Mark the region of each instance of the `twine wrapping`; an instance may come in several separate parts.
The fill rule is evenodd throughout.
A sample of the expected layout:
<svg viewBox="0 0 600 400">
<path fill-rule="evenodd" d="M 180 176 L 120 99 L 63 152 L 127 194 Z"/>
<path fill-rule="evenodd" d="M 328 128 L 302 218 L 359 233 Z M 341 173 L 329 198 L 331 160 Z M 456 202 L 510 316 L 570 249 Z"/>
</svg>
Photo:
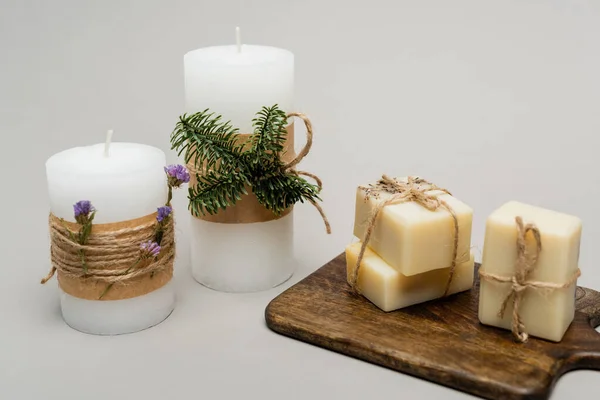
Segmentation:
<svg viewBox="0 0 600 400">
<path fill-rule="evenodd" d="M 366 188 L 366 196 L 377 195 L 382 192 L 386 192 L 393 195 L 389 198 L 378 203 L 373 210 L 371 215 L 367 222 L 367 228 L 364 236 L 351 283 L 351 285 L 358 293 L 358 288 L 357 283 L 362 261 L 367 247 L 376 224 L 376 220 L 380 212 L 388 205 L 409 202 L 415 202 L 430 211 L 435 211 L 440 208 L 447 210 L 450 214 L 453 220 L 454 228 L 454 237 L 452 258 L 449 275 L 443 296 L 444 297 L 448 294 L 455 271 L 458 251 L 459 230 L 458 219 L 454 210 L 443 200 L 437 197 L 442 194 L 451 194 L 448 190 L 439 187 L 423 179 L 416 177 L 408 177 L 407 182 L 402 182 L 384 175 L 375 185 Z"/>
<path fill-rule="evenodd" d="M 261 204 L 252 193 L 251 187 L 246 187 L 248 195 L 244 196 L 235 204 L 215 214 L 203 214 L 196 217 L 206 221 L 224 223 L 244 223 L 265 222 L 277 219 L 287 215 L 292 211 L 291 207 L 280 214 L 276 215 Z M 304 123 L 306 128 L 306 143 L 300 152 L 292 159 L 288 161 L 289 158 L 294 155 L 294 125 L 292 122 L 287 128 L 287 137 L 285 147 L 285 153 L 281 156 L 283 160 L 287 162 L 284 167 L 285 171 L 311 178 L 315 181 L 320 193 L 323 186 L 322 181 L 319 177 L 309 172 L 296 170 L 296 166 L 308 155 L 312 146 L 313 138 L 313 130 L 311 121 L 305 114 L 292 112 L 287 114 L 287 118 L 299 117 Z M 196 184 L 196 175 L 202 175 L 205 171 L 204 166 L 196 166 L 192 160 L 186 164 L 191 176 L 190 187 Z M 310 200 L 310 202 L 318 211 L 324 222 L 327 233 L 331 234 L 331 228 L 330 223 L 323 209 L 317 202 Z M 250 145 L 249 138 L 253 135 L 240 133 L 237 136 L 238 140 L 246 146 Z"/>
<path fill-rule="evenodd" d="M 311 173 L 304 171 L 298 171 L 294 168 L 308 155 L 312 146 L 313 138 L 313 133 L 312 124 L 309 118 L 305 114 L 293 112 L 286 115 L 289 118 L 297 117 L 303 120 L 306 128 L 306 144 L 296 157 L 285 166 L 286 170 L 292 171 L 298 175 L 302 175 L 314 179 L 317 185 L 319 193 L 322 191 L 323 184 L 321 179 L 317 176 Z M 316 202 L 311 199 L 310 202 L 318 211 L 325 225 L 327 234 L 331 234 L 331 228 L 330 223 L 322 207 Z"/>
<path fill-rule="evenodd" d="M 86 245 L 80 245 L 71 239 L 68 230 L 75 232 L 79 229 L 79 225 L 62 220 L 50 213 L 49 220 L 51 247 L 51 272 L 41 281 L 42 285 L 48 281 L 57 273 L 60 287 L 67 293 L 76 297 L 94 300 L 112 300 L 136 297 L 153 291 L 163 286 L 170 280 L 172 276 L 175 253 L 173 215 L 169 219 L 165 226 L 158 257 L 140 260 L 140 244 L 154 238 L 156 226 L 156 213 L 134 220 L 110 224 L 94 224 Z M 83 270 L 80 249 L 85 255 L 87 274 Z M 107 286 L 111 284 L 115 285 L 103 296 Z"/>
<path fill-rule="evenodd" d="M 507 277 L 485 272 L 480 269 L 479 276 L 485 280 L 511 284 L 511 288 L 501 305 L 500 309 L 498 313 L 498 317 L 503 318 L 508 304 L 512 301 L 513 310 L 511 324 L 511 330 L 516 340 L 523 343 L 527 341 L 529 336 L 525 330 L 525 326 L 519 313 L 520 306 L 525 290 L 529 288 L 554 290 L 567 288 L 576 283 L 577 280 L 581 273 L 580 269 L 574 272 L 567 282 L 560 284 L 538 281 L 531 281 L 527 280 L 530 274 L 536 269 L 539 256 L 542 250 L 542 245 L 540 231 L 533 223 L 524 224 L 521 216 L 517 216 L 515 219 L 517 227 L 517 259 L 515 265 L 515 274 L 511 277 Z M 532 233 L 535 243 L 535 250 L 532 254 L 527 247 L 526 237 L 528 233 Z"/>
</svg>

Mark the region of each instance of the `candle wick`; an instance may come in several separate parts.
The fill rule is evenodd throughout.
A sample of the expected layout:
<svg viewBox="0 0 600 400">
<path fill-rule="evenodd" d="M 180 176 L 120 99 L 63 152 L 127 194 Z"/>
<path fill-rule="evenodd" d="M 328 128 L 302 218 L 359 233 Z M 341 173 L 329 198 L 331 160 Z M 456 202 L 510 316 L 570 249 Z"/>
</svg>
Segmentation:
<svg viewBox="0 0 600 400">
<path fill-rule="evenodd" d="M 104 151 L 104 157 L 109 157 L 109 150 L 112 138 L 113 132 L 112 128 L 111 130 L 108 130 L 106 134 L 106 139 Z"/>
<path fill-rule="evenodd" d="M 237 26 L 235 30 L 236 32 L 236 37 L 237 49 L 238 53 L 241 53 L 241 37 L 240 28 L 238 27 Z"/>
</svg>

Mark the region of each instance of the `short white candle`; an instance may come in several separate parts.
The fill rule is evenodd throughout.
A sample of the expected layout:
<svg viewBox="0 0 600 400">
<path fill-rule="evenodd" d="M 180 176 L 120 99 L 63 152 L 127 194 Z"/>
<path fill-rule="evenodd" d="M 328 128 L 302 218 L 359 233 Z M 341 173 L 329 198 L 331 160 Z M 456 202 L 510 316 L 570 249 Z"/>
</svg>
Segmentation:
<svg viewBox="0 0 600 400">
<path fill-rule="evenodd" d="M 184 56 L 185 84 L 185 111 L 189 114 L 209 109 L 229 121 L 243 133 L 252 133 L 252 120 L 262 107 L 278 104 L 279 108 L 287 112 L 292 111 L 294 80 L 294 55 L 286 50 L 272 47 L 242 44 L 237 34 L 238 45 L 210 47 L 191 51 Z M 244 224 L 225 224 L 208 222 L 192 217 L 191 236 L 192 253 L 191 257 L 193 277 L 201 283 L 214 289 L 232 292 L 243 292 L 263 290 L 276 286 L 291 276 L 294 270 L 293 249 L 293 212 L 282 218 L 267 222 Z M 227 249 L 221 248 L 221 243 L 227 243 Z"/>
<path fill-rule="evenodd" d="M 81 200 L 89 200 L 96 209 L 95 224 L 118 222 L 135 219 L 154 213 L 157 208 L 165 204 L 167 197 L 167 188 L 164 168 L 166 161 L 164 152 L 151 146 L 129 143 L 103 143 L 90 146 L 73 148 L 53 155 L 46 161 L 46 168 L 51 211 L 54 215 L 67 221 L 75 222 L 73 208 L 73 204 Z M 97 334 L 116 334 L 132 332 L 147 328 L 161 322 L 172 312 L 175 300 L 174 289 L 171 282 L 156 291 L 131 299 L 98 301 L 78 298 L 61 291 L 61 306 L 63 317 L 67 324 L 80 331 Z"/>
</svg>

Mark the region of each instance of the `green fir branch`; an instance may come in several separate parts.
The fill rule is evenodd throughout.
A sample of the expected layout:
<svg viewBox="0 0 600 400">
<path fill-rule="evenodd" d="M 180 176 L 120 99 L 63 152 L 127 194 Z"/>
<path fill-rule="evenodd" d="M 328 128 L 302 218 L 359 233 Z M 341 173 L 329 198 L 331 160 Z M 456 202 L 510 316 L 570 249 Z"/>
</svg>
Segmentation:
<svg viewBox="0 0 600 400">
<path fill-rule="evenodd" d="M 221 209 L 225 209 L 240 200 L 242 195 L 247 194 L 245 186 L 249 182 L 244 174 L 234 171 L 224 174 L 213 171 L 209 171 L 206 175 L 196 175 L 198 184 L 189 188 L 189 209 L 194 216 L 202 215 L 206 213 L 213 214 L 217 213 Z"/>
<path fill-rule="evenodd" d="M 221 121 L 221 116 L 216 116 L 207 110 L 191 115 L 182 115 L 171 136 L 171 147 L 178 151 L 178 155 L 184 154 L 184 158 L 186 163 L 193 159 L 195 165 L 200 166 L 207 170 L 214 168 L 218 161 L 222 168 L 233 169 L 238 168 L 242 153 L 243 144 L 238 144 L 236 138 L 238 130 L 232 127 L 230 123 Z"/>
<path fill-rule="evenodd" d="M 261 164 L 267 161 L 280 161 L 280 154 L 283 150 L 287 134 L 286 128 L 287 120 L 285 112 L 279 109 L 277 105 L 270 107 L 264 107 L 256 115 L 253 121 L 254 132 L 250 139 L 251 144 L 250 155 L 249 157 L 254 164 Z"/>
<path fill-rule="evenodd" d="M 319 195 L 319 188 L 315 185 L 311 184 L 301 177 L 293 173 L 285 172 L 279 172 L 266 177 L 262 177 L 253 183 L 253 191 L 260 203 L 277 215 L 279 215 L 288 208 L 298 202 L 311 201 L 315 201 L 320 200 Z"/>
<path fill-rule="evenodd" d="M 237 129 L 233 128 L 229 122 L 222 122 L 220 117 L 206 110 L 195 114 L 182 116 L 171 136 L 172 149 L 178 150 L 180 155 L 185 152 L 185 162 L 192 160 L 201 173 L 196 175 L 197 185 L 189 188 L 189 209 L 193 215 L 214 214 L 233 205 L 248 193 L 246 187 L 251 187 L 259 202 L 265 207 L 278 215 L 297 202 L 315 202 L 319 199 L 319 188 L 296 174 L 295 170 L 287 169 L 281 158 L 287 136 L 287 118 L 285 113 L 275 105 L 271 107 L 263 107 L 253 120 L 254 131 L 247 143 L 241 143 L 236 140 Z M 248 142 L 250 146 L 245 151 L 244 147 Z"/>
</svg>

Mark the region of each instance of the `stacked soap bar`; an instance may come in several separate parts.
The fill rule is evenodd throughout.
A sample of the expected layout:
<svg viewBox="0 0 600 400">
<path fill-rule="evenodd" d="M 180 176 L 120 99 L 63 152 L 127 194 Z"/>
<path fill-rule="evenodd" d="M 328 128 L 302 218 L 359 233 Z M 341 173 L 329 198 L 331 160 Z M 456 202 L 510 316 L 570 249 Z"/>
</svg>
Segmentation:
<svg viewBox="0 0 600 400">
<path fill-rule="evenodd" d="M 442 297 L 445 290 L 451 268 L 443 268 L 409 276 L 404 275 L 393 268 L 373 251 L 367 247 L 359 270 L 358 283 L 361 294 L 382 310 L 387 312 L 395 310 Z M 463 263 L 457 264 L 450 287 L 447 294 L 449 295 L 470 289 L 472 286 L 474 274 L 474 259 L 472 253 L 469 259 Z M 362 242 L 350 244 L 346 249 L 347 271 L 347 280 L 351 283 L 353 271 L 355 267 Z"/>
<path fill-rule="evenodd" d="M 530 272 L 523 277 L 521 284 L 525 287 L 517 310 L 522 324 L 522 329 L 524 333 L 556 342 L 560 341 L 574 318 L 576 281 L 578 270 L 579 249 L 582 226 L 580 218 L 517 202 L 509 202 L 492 213 L 487 219 L 481 271 L 481 281 L 479 311 L 479 319 L 484 324 L 509 329 L 513 328 L 513 297 L 510 298 L 502 316 L 498 315 L 502 304 L 509 295 L 515 296 L 512 282 L 505 282 L 516 277 L 518 251 L 517 242 L 519 230 L 515 218 L 520 217 L 524 224 L 531 224 L 539 230 L 541 241 L 541 250 L 536 262 L 531 264 Z M 529 232 L 524 236 L 530 264 L 534 260 L 530 257 L 536 250 L 535 236 Z M 555 288 L 546 288 L 536 287 L 536 283 L 550 283 Z"/>
<path fill-rule="evenodd" d="M 442 207 L 432 210 L 426 208 L 416 201 L 404 201 L 388 204 L 378 213 L 367 248 L 363 257 L 356 282 L 357 288 L 363 295 L 384 311 L 389 311 L 438 298 L 443 296 L 450 274 L 455 242 L 455 222 L 447 208 Z M 472 209 L 461 201 L 442 191 L 427 191 L 428 195 L 439 199 L 454 212 L 458 225 L 458 242 L 455 272 L 447 295 L 467 290 L 472 286 L 474 262 L 470 249 L 472 218 Z M 378 205 L 398 193 L 382 190 L 377 190 L 377 186 L 357 188 L 354 234 L 362 241 L 366 233 L 371 216 Z M 352 285 L 358 256 L 362 242 L 358 242 L 347 247 L 346 252 L 348 282 Z M 400 178 L 400 182 L 407 182 L 407 178 Z"/>
</svg>

